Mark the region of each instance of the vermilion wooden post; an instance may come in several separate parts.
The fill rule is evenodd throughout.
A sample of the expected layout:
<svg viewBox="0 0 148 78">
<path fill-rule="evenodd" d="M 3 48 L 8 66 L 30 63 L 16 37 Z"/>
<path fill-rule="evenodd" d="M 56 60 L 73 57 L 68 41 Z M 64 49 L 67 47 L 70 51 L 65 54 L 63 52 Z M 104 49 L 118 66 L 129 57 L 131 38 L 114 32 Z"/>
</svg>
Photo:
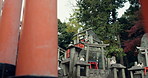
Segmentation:
<svg viewBox="0 0 148 78">
<path fill-rule="evenodd" d="M 140 0 L 140 1 L 142 8 L 142 12 L 144 20 L 145 29 L 148 34 L 148 9 L 147 11 L 148 7 L 148 0 Z"/>
<path fill-rule="evenodd" d="M 20 77 L 32 78 L 40 77 L 44 78 L 45 77 L 47 78 L 56 77 L 58 76 L 58 72 L 57 67 L 58 62 L 57 55 L 58 57 L 57 50 L 58 52 L 57 35 L 57 30 L 58 32 L 57 25 L 57 0 L 26 0 L 25 9 L 24 19 L 22 31 L 20 36 L 19 49 L 18 54 L 18 58 L 16 70 L 16 76 L 17 78 Z"/>
<path fill-rule="evenodd" d="M 19 30 L 20 22 L 20 18 L 21 8 L 22 0 L 5 0 L 3 8 L 3 10 L 0 22 L 0 65 L 1 63 L 0 68 L 0 74 L 2 71 L 2 75 L 5 75 L 0 77 L 1 78 L 2 78 L 8 75 L 4 74 L 7 73 L 10 75 L 13 75 L 15 72 L 15 68 L 16 58 L 17 52 L 18 38 Z"/>
</svg>

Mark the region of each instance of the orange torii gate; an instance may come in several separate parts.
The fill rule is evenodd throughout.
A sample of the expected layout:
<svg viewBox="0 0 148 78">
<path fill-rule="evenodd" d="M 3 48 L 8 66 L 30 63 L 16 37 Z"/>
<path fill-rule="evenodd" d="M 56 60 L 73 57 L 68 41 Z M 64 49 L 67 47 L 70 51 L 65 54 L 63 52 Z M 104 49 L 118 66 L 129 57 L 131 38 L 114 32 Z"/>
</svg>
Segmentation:
<svg viewBox="0 0 148 78">
<path fill-rule="evenodd" d="M 22 4 L 22 0 L 4 0 L 2 11 L 2 15 L 0 21 L 0 70 L 1 68 L 4 70 L 0 71 L 0 78 L 5 78 L 11 76 L 13 76 L 13 78 L 41 78 L 39 77 L 46 78 L 57 78 L 58 76 L 58 65 L 57 67 L 58 62 L 57 53 L 58 53 L 57 32 L 58 31 L 57 26 L 57 0 L 25 0 L 25 6 L 23 22 L 20 36 L 20 40 L 18 40 L 20 23 L 20 17 Z M 2 6 L 2 2 L 3 0 L 0 0 L 0 6 Z M 14 77 L 15 69 L 15 64 L 16 66 L 16 74 Z M 18 50 L 18 56 L 17 53 L 17 47 L 19 47 Z M 16 62 L 16 58 L 17 56 L 17 60 Z M 19 46 L 18 44 L 19 41 Z"/>
<path fill-rule="evenodd" d="M 4 2 L 4 4 L 2 0 L 0 0 L 0 11 L 2 7 L 2 10 L 3 8 L 2 15 L 0 18 L 0 78 L 5 78 L 9 76 L 11 76 L 15 74 L 15 68 L 17 53 L 18 39 L 19 31 L 20 21 L 21 5 L 22 0 L 5 0 Z M 3 6 L 1 5 L 3 4 Z"/>
<path fill-rule="evenodd" d="M 18 54 L 18 58 L 16 70 L 16 76 L 24 77 L 28 78 L 29 77 L 43 77 L 41 78 L 48 77 L 57 77 L 58 75 L 58 53 L 57 32 L 58 32 L 57 27 L 57 1 L 55 0 L 26 0 L 26 1 L 23 26 L 22 27 L 22 31 L 20 35 L 19 47 Z"/>
<path fill-rule="evenodd" d="M 140 0 L 140 2 L 142 6 L 142 11 L 144 22 L 144 24 L 146 32 L 148 32 L 148 9 L 147 11 L 148 7 L 148 0 Z"/>
</svg>

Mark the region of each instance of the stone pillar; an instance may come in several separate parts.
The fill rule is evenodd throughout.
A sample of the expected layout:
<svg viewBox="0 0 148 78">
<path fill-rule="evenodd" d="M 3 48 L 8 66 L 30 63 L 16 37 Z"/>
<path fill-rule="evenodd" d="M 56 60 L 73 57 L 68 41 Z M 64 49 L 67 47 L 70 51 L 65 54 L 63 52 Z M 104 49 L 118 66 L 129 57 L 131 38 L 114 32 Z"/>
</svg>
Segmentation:
<svg viewBox="0 0 148 78">
<path fill-rule="evenodd" d="M 89 66 L 90 65 L 86 66 L 86 76 L 89 76 Z"/>
<path fill-rule="evenodd" d="M 145 49 L 145 54 L 144 52 L 146 61 L 146 66 L 148 66 L 148 53 L 147 55 L 148 51 L 147 52 L 148 49 Z"/>
<path fill-rule="evenodd" d="M 93 40 L 93 36 L 91 35 L 89 36 L 90 42 L 91 43 L 93 44 L 94 43 Z"/>
<path fill-rule="evenodd" d="M 101 47 L 101 51 L 102 61 L 102 65 L 104 71 L 105 69 L 105 62 L 104 51 L 104 47 Z"/>
<path fill-rule="evenodd" d="M 113 68 L 114 78 L 117 78 L 117 68 Z"/>
<path fill-rule="evenodd" d="M 26 0 L 25 8 L 24 19 L 22 30 L 20 37 L 19 47 L 17 64 L 16 71 L 16 78 L 22 77 L 25 78 L 45 78 L 57 78 L 58 76 L 58 65 L 57 67 L 58 61 L 58 53 L 57 32 L 58 31 L 57 26 L 57 0 Z"/>
<path fill-rule="evenodd" d="M 133 76 L 133 72 L 131 70 L 130 73 L 131 78 L 135 78 Z"/>
<path fill-rule="evenodd" d="M 20 18 L 21 10 L 22 0 L 5 0 L 4 7 L 3 6 L 3 11 L 0 22 L 0 74 L 3 75 L 5 75 L 0 77 L 1 78 L 5 77 L 4 78 L 8 75 L 9 76 L 10 74 L 10 76 L 14 75 L 15 71 L 15 67 L 17 52 L 18 40 L 19 30 L 20 22 Z M 2 0 L 0 0 L 0 10 L 1 8 Z M 2 71 L 2 74 L 1 73 Z"/>
<path fill-rule="evenodd" d="M 125 75 L 125 69 L 121 69 L 122 73 L 122 78 L 126 78 Z"/>
<path fill-rule="evenodd" d="M 74 62 L 75 58 L 74 59 L 76 50 L 74 46 L 72 46 L 68 49 L 70 49 L 70 58 L 69 71 L 69 78 L 71 76 L 72 78 L 73 74 L 73 70 L 75 65 L 75 60 Z"/>
<path fill-rule="evenodd" d="M 88 64 L 89 56 L 90 46 L 89 45 L 85 45 L 87 46 L 86 57 L 86 61 Z"/>
<path fill-rule="evenodd" d="M 144 78 L 144 74 L 143 70 L 141 70 L 141 74 L 142 78 Z"/>
<path fill-rule="evenodd" d="M 77 76 L 80 76 L 80 65 L 78 65 L 77 68 Z"/>
</svg>

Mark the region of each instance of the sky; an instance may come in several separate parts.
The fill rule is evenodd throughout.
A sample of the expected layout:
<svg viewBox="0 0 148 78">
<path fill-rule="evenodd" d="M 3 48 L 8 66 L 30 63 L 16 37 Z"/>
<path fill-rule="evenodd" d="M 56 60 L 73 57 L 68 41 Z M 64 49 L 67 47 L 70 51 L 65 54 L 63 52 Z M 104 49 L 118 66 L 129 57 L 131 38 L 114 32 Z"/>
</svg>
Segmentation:
<svg viewBox="0 0 148 78">
<path fill-rule="evenodd" d="M 73 8 L 74 9 L 76 5 L 76 1 L 74 0 L 57 0 L 58 2 L 58 6 L 57 10 L 58 16 L 57 14 L 58 18 L 59 19 L 63 22 L 67 22 L 68 20 L 69 17 L 70 19 L 70 14 L 74 13 L 73 12 Z M 127 8 L 128 10 L 129 7 L 129 2 L 126 2 L 124 7 L 121 9 L 120 9 L 117 11 L 119 15 L 118 16 L 119 19 L 122 15 L 122 13 L 123 15 Z"/>
<path fill-rule="evenodd" d="M 76 1 L 74 0 L 57 0 L 58 2 L 58 7 L 57 5 L 58 9 L 57 7 L 58 19 L 59 19 L 63 22 L 67 22 L 69 17 L 71 16 L 69 15 L 73 13 L 73 10 L 76 5 Z"/>
<path fill-rule="evenodd" d="M 118 17 L 119 19 L 130 6 L 130 3 L 128 2 L 126 2 L 124 7 L 120 9 L 118 9 L 117 13 L 118 11 Z"/>
</svg>

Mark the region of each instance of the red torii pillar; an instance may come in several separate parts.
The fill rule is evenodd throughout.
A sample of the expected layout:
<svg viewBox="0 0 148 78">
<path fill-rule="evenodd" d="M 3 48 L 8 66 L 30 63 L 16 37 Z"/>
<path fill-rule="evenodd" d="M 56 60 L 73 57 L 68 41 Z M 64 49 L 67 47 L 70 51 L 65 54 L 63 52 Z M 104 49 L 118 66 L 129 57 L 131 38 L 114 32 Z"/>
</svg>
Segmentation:
<svg viewBox="0 0 148 78">
<path fill-rule="evenodd" d="M 4 78 L 8 76 L 11 76 L 15 74 L 15 66 L 17 53 L 18 37 L 19 33 L 20 19 L 21 10 L 22 0 L 5 0 L 2 14 L 0 22 L 0 74 L 1 72 L 2 76 L 0 76 L 0 78 Z M 7 73 L 8 75 L 5 74 Z"/>
<path fill-rule="evenodd" d="M 148 9 L 147 11 L 148 7 L 148 0 L 140 0 L 141 5 L 142 9 L 142 11 L 144 22 L 145 29 L 148 34 Z"/>
<path fill-rule="evenodd" d="M 37 77 L 46 78 L 54 78 L 58 77 L 58 69 L 57 71 L 58 65 L 57 67 L 58 62 L 57 51 L 58 51 L 57 34 L 58 29 L 57 28 L 57 0 L 26 0 L 25 9 L 24 20 L 22 30 L 20 37 L 19 47 L 16 71 L 16 78 L 26 77 L 27 78 L 39 78 Z"/>
</svg>

